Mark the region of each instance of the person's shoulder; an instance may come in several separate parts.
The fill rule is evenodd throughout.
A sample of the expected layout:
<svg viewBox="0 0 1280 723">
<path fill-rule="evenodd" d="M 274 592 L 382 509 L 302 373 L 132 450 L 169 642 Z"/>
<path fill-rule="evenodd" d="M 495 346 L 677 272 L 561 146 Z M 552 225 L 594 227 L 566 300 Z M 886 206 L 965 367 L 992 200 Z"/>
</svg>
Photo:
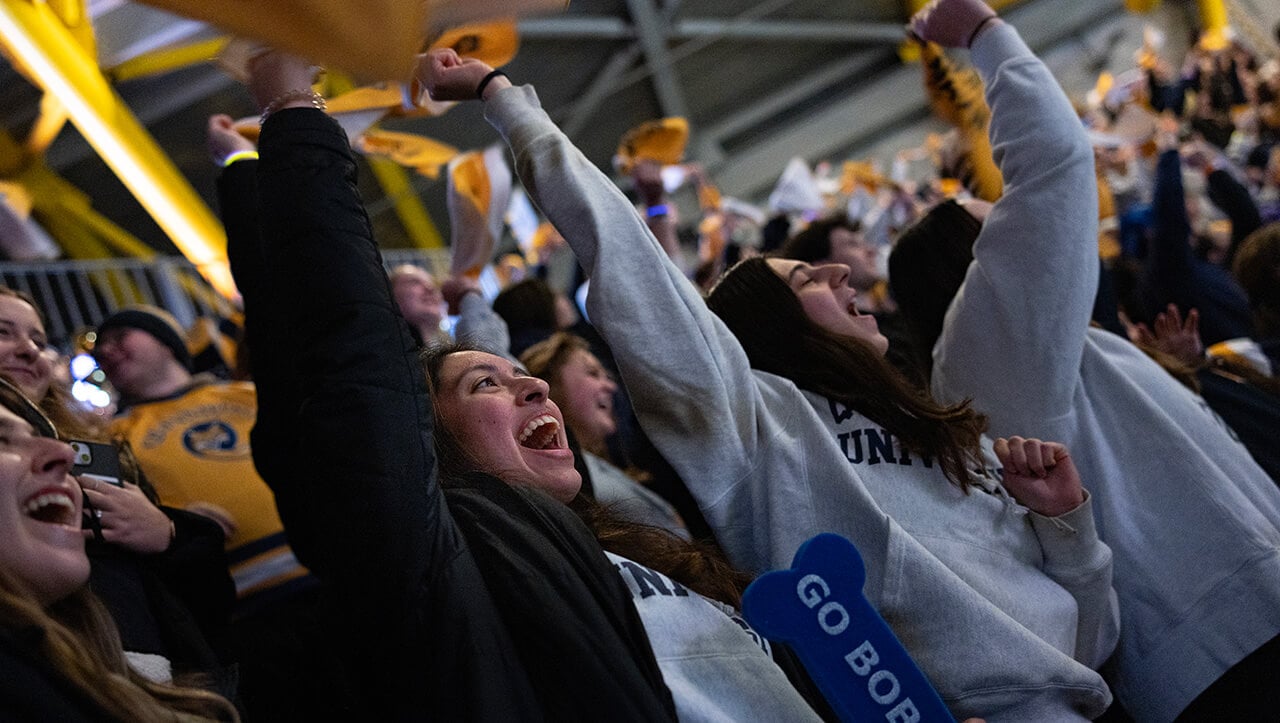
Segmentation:
<svg viewBox="0 0 1280 723">
<path fill-rule="evenodd" d="M 819 394 L 801 389 L 794 381 L 786 377 L 758 369 L 752 369 L 751 373 L 755 380 L 755 385 L 766 399 L 778 400 L 783 399 L 802 399 L 808 401 L 814 398 L 822 398 Z"/>
<path fill-rule="evenodd" d="M 167 395 L 150 399 L 133 401 L 120 411 L 112 424 L 114 430 L 118 426 L 125 430 L 141 417 L 164 413 L 172 408 L 184 408 L 193 403 L 226 402 L 233 402 L 241 404 L 256 405 L 256 389 L 252 382 L 223 380 L 211 374 L 204 373 L 194 376 L 189 383 Z"/>
<path fill-rule="evenodd" d="M 109 421 L 108 428 L 109 432 L 114 435 L 119 435 L 127 433 L 137 422 L 137 418 L 133 413 L 133 407 L 120 411 Z"/>
<path fill-rule="evenodd" d="M 201 374 L 193 378 L 192 383 L 182 390 L 175 398 L 189 395 L 197 395 L 202 397 L 229 398 L 237 399 L 246 398 L 256 398 L 256 387 L 252 382 L 221 379 L 210 374 Z"/>
<path fill-rule="evenodd" d="M 45 663 L 31 645 L 35 641 L 26 641 L 7 633 L 0 636 L 0 710 L 5 711 L 1 717 L 6 721 L 84 721 L 105 719 L 101 711 L 96 710 L 84 695 L 79 693 Z"/>
<path fill-rule="evenodd" d="M 256 385 L 251 381 L 236 380 L 230 381 L 220 380 L 209 384 L 210 387 L 216 389 L 220 392 L 230 395 L 256 395 Z"/>
</svg>

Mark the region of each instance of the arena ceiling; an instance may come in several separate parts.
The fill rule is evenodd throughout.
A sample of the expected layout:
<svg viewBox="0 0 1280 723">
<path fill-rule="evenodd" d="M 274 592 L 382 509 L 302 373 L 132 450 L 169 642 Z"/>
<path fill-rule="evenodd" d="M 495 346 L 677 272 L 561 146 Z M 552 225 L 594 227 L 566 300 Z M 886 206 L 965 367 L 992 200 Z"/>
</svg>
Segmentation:
<svg viewBox="0 0 1280 723">
<path fill-rule="evenodd" d="M 789 159 L 798 156 L 810 161 L 883 156 L 896 148 L 917 145 L 933 125 L 924 101 L 918 65 L 905 63 L 898 57 L 909 0 L 572 0 L 565 13 L 520 20 L 521 49 L 506 69 L 515 81 L 535 84 L 546 108 L 591 159 L 606 169 L 622 133 L 644 120 L 674 115 L 687 117 L 692 131 L 687 158 L 701 162 L 724 193 L 758 203 L 766 196 Z M 1195 15 L 1194 2 L 1167 2 L 1155 16 L 1127 15 L 1122 0 L 992 0 L 1051 65 L 1070 93 L 1081 94 L 1103 69 L 1129 67 L 1146 22 L 1161 24 L 1175 38 Z M 116 84 L 121 96 L 197 190 L 212 205 L 215 170 L 204 149 L 205 118 L 216 111 L 244 117 L 255 112 L 246 92 L 212 64 L 204 64 Z M 104 68 L 169 44 L 217 35 L 211 27 L 122 0 L 91 0 L 100 60 Z M 47 164 L 93 196 L 96 207 L 151 245 L 172 251 L 162 232 L 70 126 L 48 150 Z M 395 121 L 383 124 L 392 129 L 419 132 L 463 149 L 484 146 L 497 140 L 475 106 L 462 105 L 441 117 Z M 0 70 L 0 125 L 21 136 L 36 117 L 40 94 L 5 64 Z M 399 246 L 391 202 L 371 183 L 365 192 L 382 239 Z M 443 182 L 416 176 L 413 185 L 437 221 L 444 220 Z"/>
</svg>

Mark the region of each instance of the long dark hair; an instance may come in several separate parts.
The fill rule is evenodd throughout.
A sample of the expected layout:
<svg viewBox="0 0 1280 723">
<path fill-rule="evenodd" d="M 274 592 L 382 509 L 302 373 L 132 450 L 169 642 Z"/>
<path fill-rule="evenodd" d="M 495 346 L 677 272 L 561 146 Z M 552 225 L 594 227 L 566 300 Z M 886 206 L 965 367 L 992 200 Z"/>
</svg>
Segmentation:
<svg viewBox="0 0 1280 723">
<path fill-rule="evenodd" d="M 151 682 L 134 671 L 127 663 L 116 624 L 104 606 L 86 584 L 51 605 L 42 605 L 26 583 L 15 574 L 0 566 L 0 638 L 22 642 L 27 652 L 49 666 L 78 692 L 105 712 L 120 720 L 153 721 L 171 721 L 180 712 L 215 720 L 239 720 L 236 711 L 228 701 L 208 691 Z M 5 381 L 0 381 L 0 405 L 26 421 L 40 436 L 56 438 L 56 431 L 48 417 L 16 387 Z"/>
<path fill-rule="evenodd" d="M 1253 313 L 1257 338 L 1271 338 L 1280 337 L 1280 222 L 1275 222 L 1255 230 L 1241 242 L 1233 263 L 1233 272 L 1246 292 Z"/>
<path fill-rule="evenodd" d="M 861 222 L 855 219 L 850 219 L 846 213 L 838 213 L 833 215 L 813 221 L 801 231 L 789 238 L 782 246 L 778 253 L 780 257 L 815 263 L 831 257 L 831 232 L 838 228 L 843 228 L 853 232 L 861 231 Z"/>
<path fill-rule="evenodd" d="M 912 345 L 917 351 L 917 360 L 930 378 L 932 370 L 932 350 L 942 331 L 946 312 L 963 282 L 973 258 L 972 247 L 981 229 L 981 224 L 974 216 L 954 201 L 948 200 L 936 206 L 899 237 L 889 258 L 889 279 L 891 292 L 912 336 Z"/>
<path fill-rule="evenodd" d="M 228 701 L 208 691 L 155 683 L 134 672 L 124 657 L 117 628 L 103 605 L 86 585 L 46 609 L 37 603 L 25 586 L 9 573 L 0 568 L 0 635 L 31 642 L 31 652 L 59 674 L 75 691 L 89 700 L 101 710 L 120 720 L 147 721 L 173 721 L 179 712 L 211 720 L 238 721 L 236 710 Z"/>
<path fill-rule="evenodd" d="M 750 576 L 732 568 L 714 545 L 703 542 L 688 542 L 664 529 L 621 519 L 604 506 L 580 494 L 568 505 L 591 530 L 602 548 L 637 562 L 663 574 L 706 597 L 739 607 L 742 593 L 751 580 Z M 448 480 L 472 471 L 487 471 L 483 463 L 468 453 L 464 445 L 441 420 L 433 405 L 436 416 L 433 437 L 442 486 L 448 486 Z M 420 356 L 433 398 L 441 382 L 440 373 L 445 359 L 452 354 L 467 351 L 485 351 L 469 344 L 449 343 L 425 349 Z"/>
<path fill-rule="evenodd" d="M 973 410 L 968 400 L 951 406 L 940 405 L 924 391 L 912 385 L 871 346 L 855 338 L 830 332 L 809 319 L 792 289 L 772 269 L 762 256 L 741 261 L 724 275 L 707 297 L 708 307 L 725 322 L 744 349 L 753 368 L 787 378 L 799 387 L 853 408 L 896 436 L 908 451 L 935 458 L 948 479 L 967 491 L 971 470 L 981 467 L 980 436 L 986 425 L 985 417 Z"/>
</svg>

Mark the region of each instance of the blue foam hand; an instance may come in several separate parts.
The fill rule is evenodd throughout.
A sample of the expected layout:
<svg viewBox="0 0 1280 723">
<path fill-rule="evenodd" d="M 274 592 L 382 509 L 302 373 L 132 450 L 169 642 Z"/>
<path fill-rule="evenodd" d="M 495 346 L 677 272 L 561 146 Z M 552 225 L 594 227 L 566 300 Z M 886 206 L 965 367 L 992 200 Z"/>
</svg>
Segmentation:
<svg viewBox="0 0 1280 723">
<path fill-rule="evenodd" d="M 866 571 L 856 547 L 843 537 L 830 533 L 818 535 L 802 545 L 795 555 L 791 569 L 766 573 L 750 585 L 743 596 L 743 615 L 754 629 L 769 639 L 789 643 L 842 721 L 888 721 L 892 723 L 915 723 L 921 721 L 955 721 L 936 692 L 883 619 L 862 594 Z"/>
</svg>

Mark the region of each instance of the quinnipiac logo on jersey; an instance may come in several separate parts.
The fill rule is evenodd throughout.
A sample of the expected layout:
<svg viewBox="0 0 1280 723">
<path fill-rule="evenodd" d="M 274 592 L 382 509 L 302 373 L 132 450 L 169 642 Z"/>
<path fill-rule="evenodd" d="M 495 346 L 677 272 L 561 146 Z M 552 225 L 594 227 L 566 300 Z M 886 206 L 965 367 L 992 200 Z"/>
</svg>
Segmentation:
<svg viewBox="0 0 1280 723">
<path fill-rule="evenodd" d="M 247 450 L 238 448 L 239 437 L 235 429 L 226 423 L 216 420 L 206 422 L 190 427 L 182 436 L 183 445 L 188 451 L 197 456 L 215 458 L 236 458 L 245 456 Z"/>
</svg>

